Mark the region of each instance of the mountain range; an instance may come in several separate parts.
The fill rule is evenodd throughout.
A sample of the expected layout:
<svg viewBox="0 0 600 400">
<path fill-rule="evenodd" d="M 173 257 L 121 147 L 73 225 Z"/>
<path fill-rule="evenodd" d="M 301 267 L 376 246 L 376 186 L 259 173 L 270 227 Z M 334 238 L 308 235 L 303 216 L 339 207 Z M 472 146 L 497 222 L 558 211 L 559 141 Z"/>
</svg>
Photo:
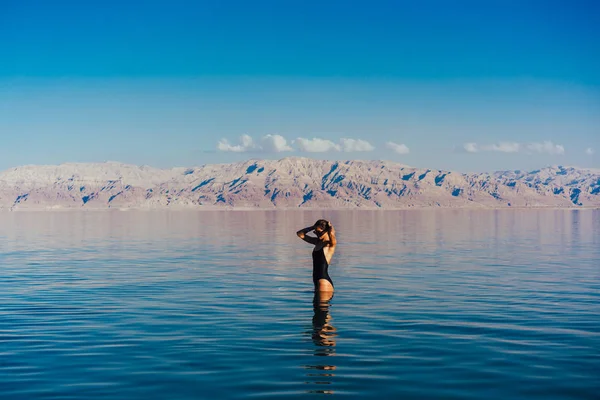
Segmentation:
<svg viewBox="0 0 600 400">
<path fill-rule="evenodd" d="M 566 208 L 600 208 L 600 170 L 553 166 L 533 171 L 501 171 L 490 173 L 463 173 L 432 169 L 415 168 L 390 161 L 366 161 L 354 160 L 342 161 L 320 160 L 301 157 L 287 157 L 277 160 L 265 160 L 253 159 L 237 163 L 204 165 L 199 167 L 163 169 L 112 162 L 100 163 L 69 163 L 53 166 L 22 166 L 0 172 L 0 209 L 9 210 L 34 209 L 146 209 L 166 208 L 211 209 L 283 209 L 322 208 L 337 209 L 352 208 L 397 209 L 430 207 L 463 208 L 555 207 Z"/>
</svg>

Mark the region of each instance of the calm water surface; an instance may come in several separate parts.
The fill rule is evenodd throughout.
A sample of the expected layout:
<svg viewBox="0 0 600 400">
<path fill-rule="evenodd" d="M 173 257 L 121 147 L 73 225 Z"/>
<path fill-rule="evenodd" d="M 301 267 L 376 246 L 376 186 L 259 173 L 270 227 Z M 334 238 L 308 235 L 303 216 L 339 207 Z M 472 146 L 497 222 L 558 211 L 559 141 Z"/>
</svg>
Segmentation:
<svg viewBox="0 0 600 400">
<path fill-rule="evenodd" d="M 188 399 L 215 398 L 236 399 L 336 397 L 353 398 L 458 399 L 599 399 L 600 393 L 600 211 L 456 211 L 447 211 L 231 212 L 0 212 L 0 399 Z M 322 216 L 335 224 L 339 243 L 329 270 L 337 290 L 330 302 L 313 299 L 310 246 L 296 237 L 294 233 Z"/>
</svg>

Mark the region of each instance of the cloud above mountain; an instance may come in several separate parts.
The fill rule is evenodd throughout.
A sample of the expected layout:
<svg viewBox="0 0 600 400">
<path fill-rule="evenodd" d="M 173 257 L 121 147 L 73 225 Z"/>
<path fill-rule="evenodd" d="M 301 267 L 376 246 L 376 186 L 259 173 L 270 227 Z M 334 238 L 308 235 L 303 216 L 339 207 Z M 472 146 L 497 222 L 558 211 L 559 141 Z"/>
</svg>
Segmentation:
<svg viewBox="0 0 600 400">
<path fill-rule="evenodd" d="M 465 143 L 463 146 L 464 150 L 470 153 L 475 153 L 483 151 L 492 151 L 499 152 L 512 153 L 519 152 L 522 146 L 518 143 L 512 142 L 501 142 L 497 144 L 484 145 L 480 145 L 476 143 Z"/>
<path fill-rule="evenodd" d="M 526 148 L 532 152 L 542 153 L 546 153 L 552 155 L 561 155 L 565 153 L 564 146 L 552 143 L 551 141 L 545 141 L 542 143 L 532 143 L 528 144 Z"/>
<path fill-rule="evenodd" d="M 390 149 L 396 153 L 402 155 L 407 154 L 411 151 L 410 150 L 405 144 L 398 144 L 394 142 L 388 141 L 390 142 L 386 142 L 386 146 L 389 150 Z"/>
<path fill-rule="evenodd" d="M 260 152 L 273 153 L 295 151 L 317 153 L 336 151 L 337 152 L 367 152 L 372 151 L 376 148 L 366 140 L 350 138 L 341 138 L 337 144 L 329 139 L 315 138 L 308 139 L 299 137 L 291 142 L 294 147 L 290 146 L 285 138 L 280 135 L 269 135 L 262 136 L 260 142 L 256 143 L 250 135 L 242 135 L 239 140 L 239 144 L 232 144 L 226 139 L 221 139 L 216 146 L 218 150 L 224 152 Z"/>
<path fill-rule="evenodd" d="M 273 153 L 291 151 L 293 150 L 287 143 L 286 139 L 280 135 L 273 135 L 269 134 L 262 137 L 260 143 L 255 143 L 251 136 L 245 134 L 240 137 L 240 144 L 234 145 L 230 144 L 227 139 L 221 139 L 217 145 L 217 149 L 224 152 L 268 152 Z"/>
<path fill-rule="evenodd" d="M 341 138 L 340 141 L 340 147 L 341 151 L 348 152 L 359 152 L 372 151 L 376 148 L 365 140 L 348 138 Z"/>
<path fill-rule="evenodd" d="M 264 151 L 273 152 L 284 152 L 293 150 L 287 143 L 286 139 L 280 135 L 274 135 L 268 134 L 262 138 L 262 142 L 261 146 Z"/>
<path fill-rule="evenodd" d="M 306 152 L 320 152 L 339 151 L 341 147 L 330 140 L 318 138 L 309 139 L 303 138 L 297 138 L 291 142 L 301 151 Z"/>
<path fill-rule="evenodd" d="M 462 149 L 468 153 L 491 152 L 516 153 L 522 152 L 530 154 L 533 153 L 541 153 L 553 155 L 561 155 L 565 153 L 564 145 L 555 144 L 550 141 L 546 141 L 542 142 L 536 142 L 523 144 L 516 142 L 500 142 L 496 144 L 479 144 L 472 142 L 464 143 Z"/>
<path fill-rule="evenodd" d="M 218 142 L 217 147 L 218 150 L 226 152 L 245 152 L 253 150 L 256 147 L 251 136 L 247 135 L 242 135 L 240 141 L 241 143 L 237 145 L 231 145 L 227 139 L 222 139 Z"/>
<path fill-rule="evenodd" d="M 306 152 L 328 152 L 332 151 L 345 152 L 365 152 L 372 151 L 376 148 L 367 141 L 361 139 L 345 138 L 340 139 L 339 144 L 327 139 L 315 138 L 309 139 L 299 137 L 292 142 L 297 148 L 299 151 Z"/>
<path fill-rule="evenodd" d="M 585 151 L 586 154 L 591 156 L 592 155 L 595 153 L 594 149 L 590 147 L 591 148 L 587 148 Z"/>
</svg>

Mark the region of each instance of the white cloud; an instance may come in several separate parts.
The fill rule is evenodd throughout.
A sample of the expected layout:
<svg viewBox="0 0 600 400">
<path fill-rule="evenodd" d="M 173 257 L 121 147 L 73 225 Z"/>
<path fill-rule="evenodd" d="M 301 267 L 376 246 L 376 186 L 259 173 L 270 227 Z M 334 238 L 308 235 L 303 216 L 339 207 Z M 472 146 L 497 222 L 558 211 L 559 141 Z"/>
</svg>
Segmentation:
<svg viewBox="0 0 600 400">
<path fill-rule="evenodd" d="M 471 153 L 475 153 L 479 151 L 479 148 L 477 144 L 475 143 L 469 142 L 471 143 L 465 143 L 463 146 L 464 150 L 467 152 Z"/>
<path fill-rule="evenodd" d="M 262 150 L 269 152 L 278 152 L 291 151 L 293 150 L 287 143 L 286 139 L 280 135 L 272 135 L 268 134 L 262 138 Z"/>
<path fill-rule="evenodd" d="M 218 150 L 226 152 L 267 152 L 272 153 L 290 151 L 294 151 L 283 136 L 269 134 L 262 137 L 259 143 L 255 142 L 250 135 L 242 135 L 240 139 L 240 143 L 233 145 L 226 139 L 221 139 L 216 146 Z M 331 151 L 356 152 L 372 151 L 376 148 L 367 141 L 361 139 L 343 138 L 337 143 L 327 139 L 315 138 L 310 139 L 302 138 L 297 138 L 291 142 L 298 150 L 306 152 L 327 152 Z"/>
<path fill-rule="evenodd" d="M 491 146 L 487 146 L 485 150 L 501 152 L 511 153 L 515 153 L 520 151 L 521 146 L 519 143 L 511 142 L 501 142 L 497 144 L 492 144 Z"/>
<path fill-rule="evenodd" d="M 340 139 L 340 147 L 342 151 L 347 152 L 358 152 L 373 151 L 374 147 L 368 142 L 364 140 L 359 139 L 345 138 Z"/>
<path fill-rule="evenodd" d="M 587 148 L 585 151 L 586 154 L 591 156 L 592 155 L 595 153 L 594 149 L 590 148 Z"/>
<path fill-rule="evenodd" d="M 555 144 L 550 141 L 545 141 L 542 143 L 531 143 L 527 145 L 527 149 L 534 152 L 551 154 L 552 155 L 562 155 L 565 151 L 564 146 Z"/>
<path fill-rule="evenodd" d="M 245 134 L 241 136 L 241 144 L 237 145 L 231 145 L 226 138 L 219 141 L 217 146 L 218 150 L 228 152 L 245 152 L 250 151 L 256 148 L 256 146 L 253 142 L 253 140 L 250 136 Z"/>
<path fill-rule="evenodd" d="M 510 153 L 515 153 L 520 151 L 521 147 L 520 143 L 512 142 L 499 142 L 498 144 L 484 145 L 479 145 L 476 143 L 470 142 L 463 145 L 464 150 L 470 153 L 476 153 L 482 151 L 490 151 Z"/>
<path fill-rule="evenodd" d="M 327 152 L 332 151 L 355 152 L 360 152 L 371 151 L 375 149 L 375 147 L 365 140 L 348 138 L 341 138 L 339 144 L 337 144 L 332 141 L 327 139 L 315 138 L 310 139 L 302 138 L 297 138 L 291 143 L 295 144 L 300 151 L 309 152 Z"/>
<path fill-rule="evenodd" d="M 287 143 L 286 139 L 279 135 L 273 135 L 267 134 L 261 140 L 261 144 L 259 145 L 254 142 L 251 136 L 247 135 L 242 135 L 240 139 L 241 144 L 233 145 L 230 144 L 227 139 L 222 139 L 219 141 L 217 146 L 218 150 L 226 152 L 262 152 L 260 151 L 269 152 L 276 152 L 291 151 L 293 150 Z"/>
<path fill-rule="evenodd" d="M 299 150 L 307 152 L 326 152 L 334 150 L 340 151 L 340 146 L 331 141 L 326 139 L 314 138 L 312 139 L 298 138 L 291 143 L 296 144 Z"/>
<path fill-rule="evenodd" d="M 530 143 L 525 145 L 515 142 L 499 142 L 498 144 L 480 145 L 476 143 L 470 142 L 463 145 L 464 150 L 469 153 L 474 153 L 486 151 L 502 152 L 507 153 L 517 153 L 526 150 L 529 152 L 546 153 L 552 155 L 562 155 L 565 151 L 564 146 L 556 144 L 550 141 L 545 141 L 541 143 Z"/>
<path fill-rule="evenodd" d="M 386 142 L 386 147 L 392 150 L 398 154 L 408 154 L 410 150 L 409 149 L 405 144 L 399 144 L 392 142 Z"/>
</svg>

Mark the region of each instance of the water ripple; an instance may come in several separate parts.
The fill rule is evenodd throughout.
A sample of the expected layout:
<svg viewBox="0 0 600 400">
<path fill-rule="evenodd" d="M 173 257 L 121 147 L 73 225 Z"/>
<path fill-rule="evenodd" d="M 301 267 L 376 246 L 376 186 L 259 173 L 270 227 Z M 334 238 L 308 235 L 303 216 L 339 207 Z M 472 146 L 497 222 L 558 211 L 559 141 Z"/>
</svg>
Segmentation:
<svg viewBox="0 0 600 400">
<path fill-rule="evenodd" d="M 598 211 L 486 211 L 330 212 L 340 240 L 330 271 L 337 289 L 332 299 L 315 298 L 311 288 L 309 247 L 295 237 L 295 231 L 321 217 L 319 212 L 139 213 L 0 213 L 0 362 L 0 399 L 93 399 L 302 398 L 327 395 L 349 398 L 482 399 L 596 399 L 600 389 L 596 371 L 600 370 L 600 224 Z"/>
</svg>

